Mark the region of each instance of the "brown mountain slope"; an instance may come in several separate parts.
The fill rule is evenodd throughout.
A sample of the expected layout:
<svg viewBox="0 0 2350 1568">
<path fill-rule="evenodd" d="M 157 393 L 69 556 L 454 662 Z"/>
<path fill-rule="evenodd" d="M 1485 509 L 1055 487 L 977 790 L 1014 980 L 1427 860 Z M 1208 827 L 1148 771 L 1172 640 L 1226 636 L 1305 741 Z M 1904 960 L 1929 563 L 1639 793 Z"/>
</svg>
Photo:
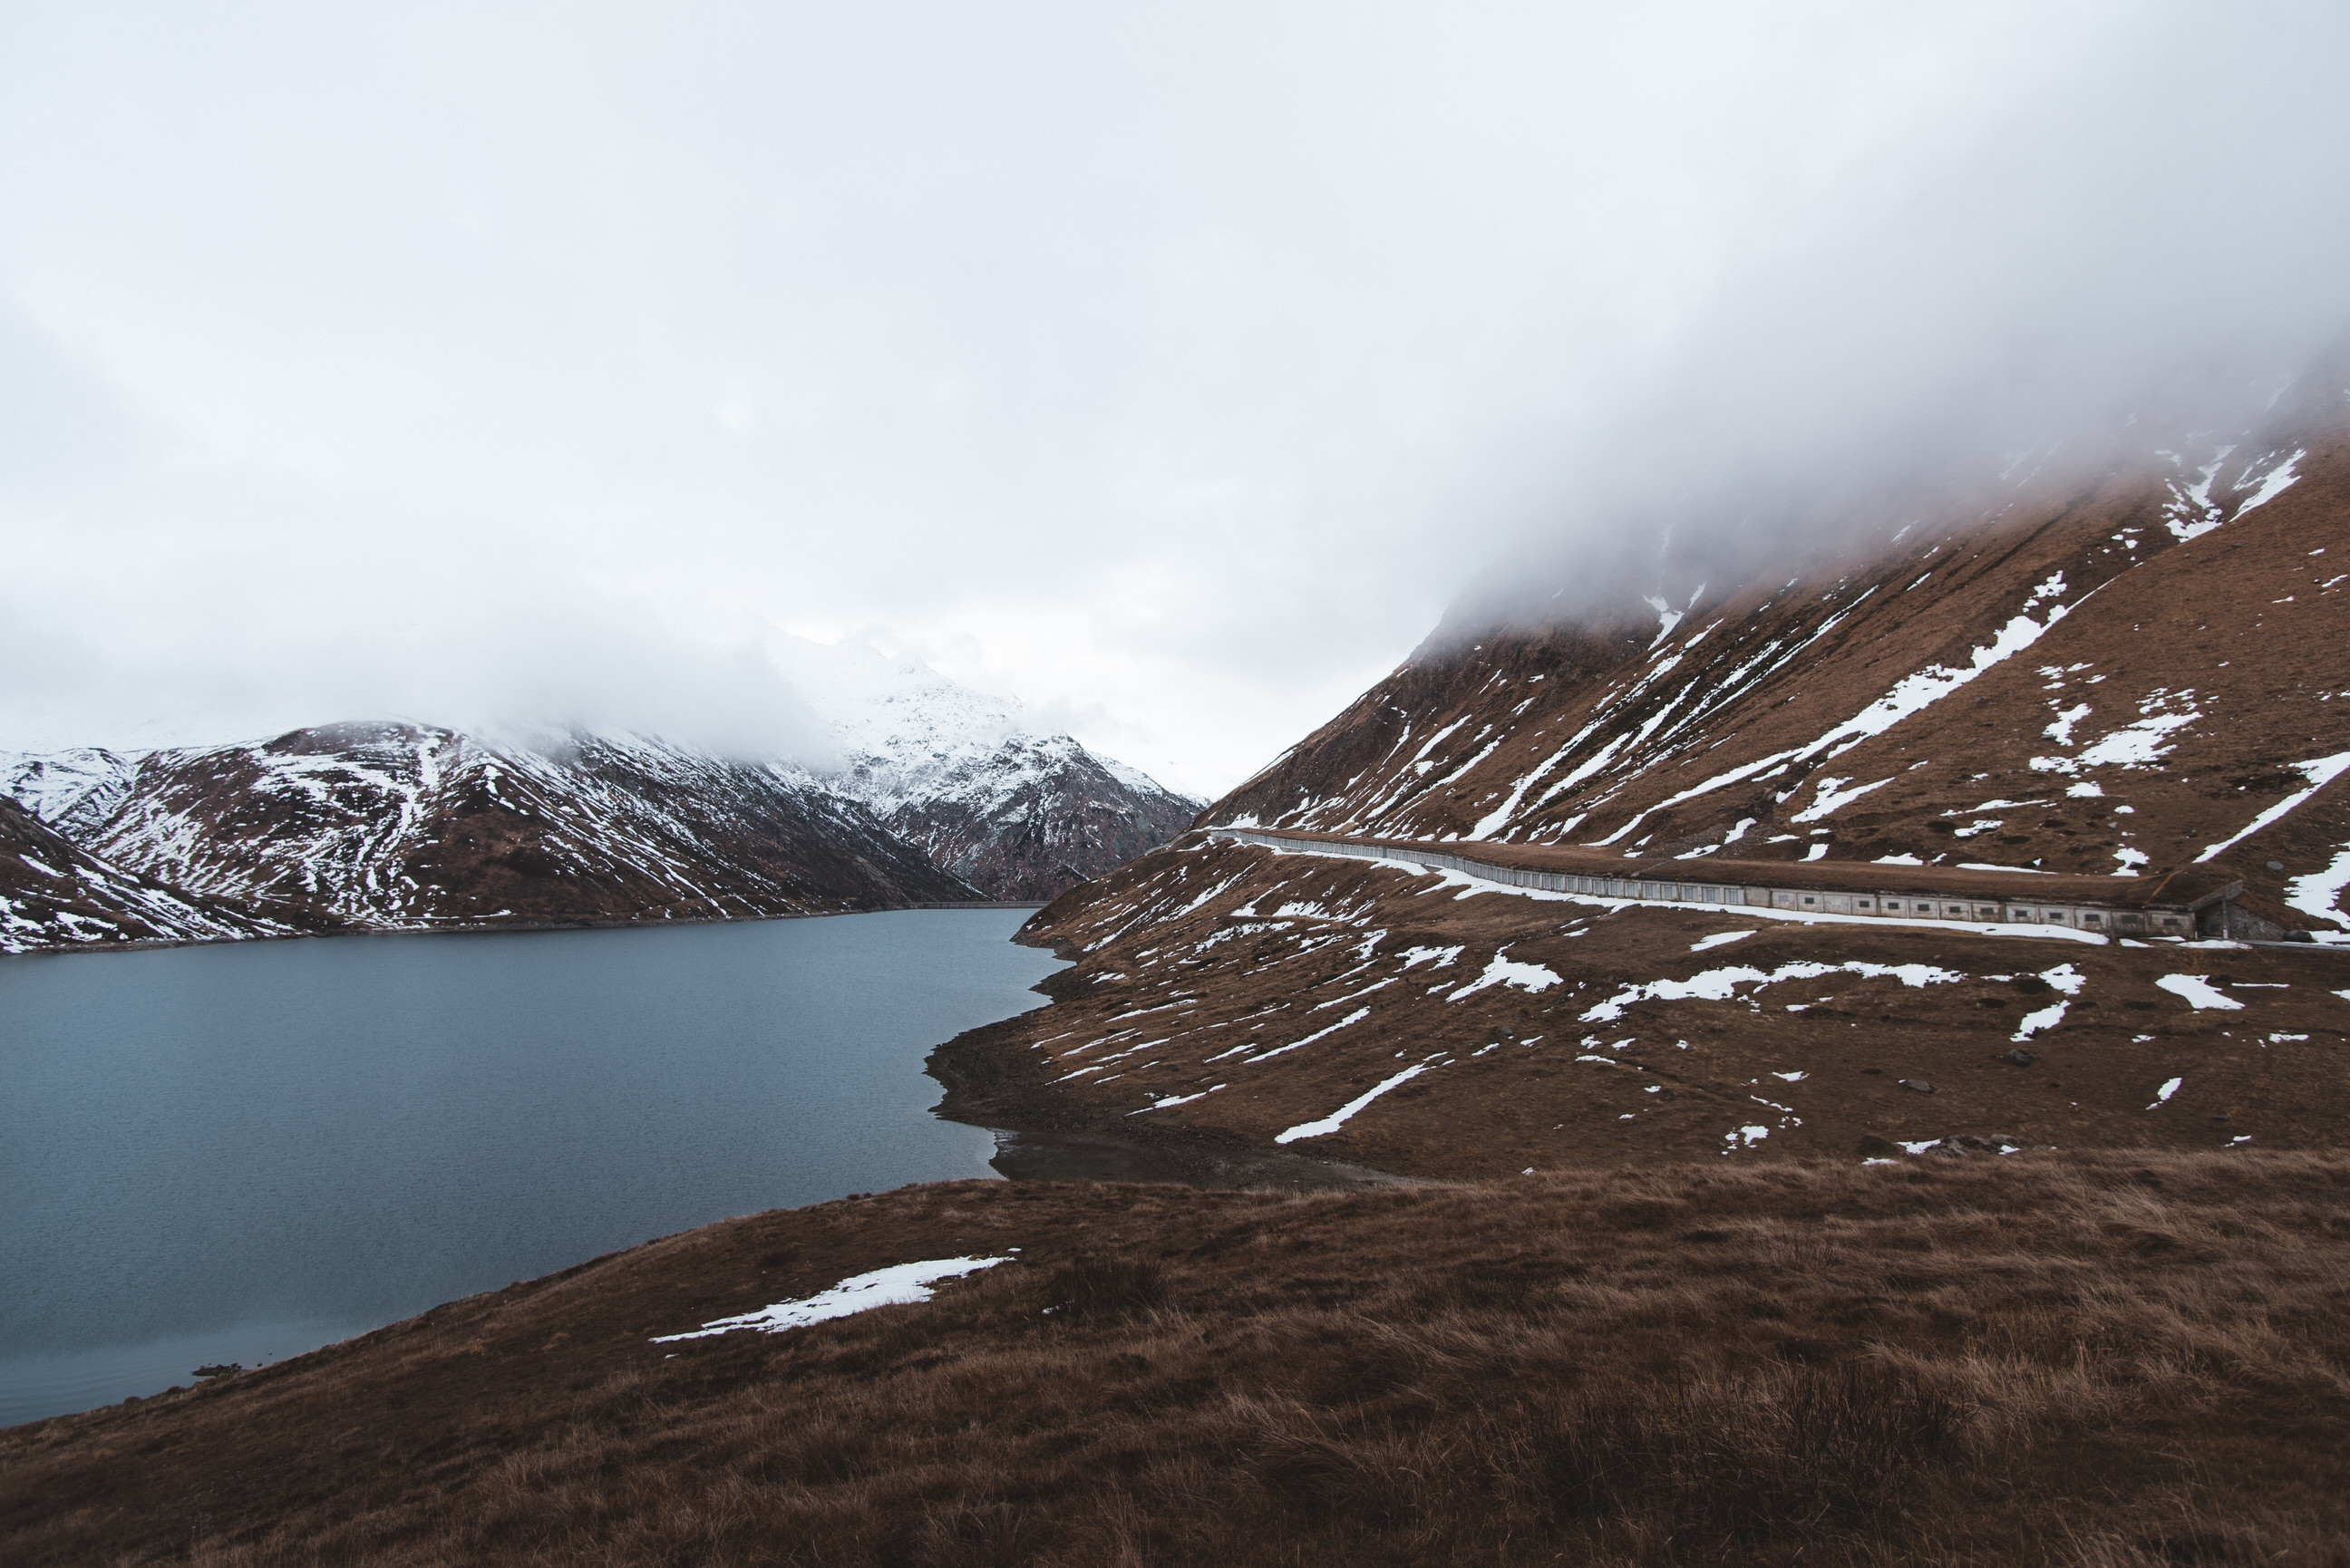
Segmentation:
<svg viewBox="0 0 2350 1568">
<path fill-rule="evenodd" d="M 1908 525 L 1875 554 L 1791 580 L 1678 594 L 1665 618 L 1652 612 L 1470 638 L 1449 627 L 1390 677 L 1203 819 L 1408 837 L 1597 844 L 1643 855 L 1918 859 L 2118 873 L 2191 862 L 2345 760 L 2350 732 L 2350 433 L 2338 425 L 2199 471 L 2122 473 L 2068 497 L 2018 496 L 2000 517 L 1941 529 Z M 2324 873 L 2350 837 L 2350 784 L 2324 790 L 2277 824 L 2220 852 L 2259 912 L 2288 926 L 2312 923 L 2286 902 L 2293 877 Z"/>
<path fill-rule="evenodd" d="M 1055 1005 L 957 1042 L 941 1053 L 952 1116 L 996 1127 L 1107 1127 L 1154 1138 L 1186 1128 L 1390 1170 L 1464 1177 L 1686 1158 L 1883 1157 L 1948 1138 L 2028 1146 L 2332 1147 L 2350 1125 L 2350 1081 L 2339 1069 L 2350 1039 L 2350 956 L 2325 950 L 2014 936 L 1632 905 L 1526 893 L 1456 875 L 1330 856 L 1280 854 L 1202 835 L 1055 902 L 1029 929 L 1083 955 L 1045 984 Z"/>
</svg>

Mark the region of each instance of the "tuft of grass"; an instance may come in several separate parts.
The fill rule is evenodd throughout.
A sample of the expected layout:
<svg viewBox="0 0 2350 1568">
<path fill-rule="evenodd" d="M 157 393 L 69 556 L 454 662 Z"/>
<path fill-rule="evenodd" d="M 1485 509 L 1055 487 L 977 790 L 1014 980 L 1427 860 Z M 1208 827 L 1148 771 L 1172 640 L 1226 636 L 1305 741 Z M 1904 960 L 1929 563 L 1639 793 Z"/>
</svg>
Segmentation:
<svg viewBox="0 0 2350 1568">
<path fill-rule="evenodd" d="M 1544 1501 L 1563 1520 L 1647 1519 L 1728 1549 L 1879 1527 L 1905 1495 L 1961 1458 L 1968 1406 L 1901 1363 L 1866 1360 L 1827 1368 L 1764 1369 L 1730 1379 L 1693 1380 L 1661 1388 L 1619 1381 L 1577 1394 L 1539 1420 L 1534 1443 Z"/>
<path fill-rule="evenodd" d="M 1164 1305 L 1168 1294 L 1164 1271 L 1157 1262 L 1145 1258 L 1094 1255 L 1055 1267 L 1043 1288 L 1051 1303 L 1047 1310 L 1074 1321 L 1117 1320 Z"/>
</svg>

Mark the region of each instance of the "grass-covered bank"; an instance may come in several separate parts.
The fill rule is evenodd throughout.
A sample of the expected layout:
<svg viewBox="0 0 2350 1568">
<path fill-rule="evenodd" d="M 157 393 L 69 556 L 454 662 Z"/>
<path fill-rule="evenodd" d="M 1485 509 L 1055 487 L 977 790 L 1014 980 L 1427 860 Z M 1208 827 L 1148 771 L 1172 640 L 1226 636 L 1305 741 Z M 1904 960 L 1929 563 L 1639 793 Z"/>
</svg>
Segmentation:
<svg viewBox="0 0 2350 1568">
<path fill-rule="evenodd" d="M 199 1389 L 0 1433 L 0 1557 L 13 1564 L 172 1560 L 208 1563 L 586 1562 L 888 1563 L 1758 1562 L 2323 1563 L 2350 1561 L 2350 1158 L 2106 1153 L 1827 1165 L 1703 1165 L 1463 1186 L 1295 1196 L 1092 1185 L 948 1184 L 725 1222 L 433 1312 L 338 1348 Z M 814 1292 L 882 1264 L 969 1254 L 1020 1260 L 940 1285 L 936 1298 L 794 1331 L 650 1345 L 650 1336 Z"/>
</svg>

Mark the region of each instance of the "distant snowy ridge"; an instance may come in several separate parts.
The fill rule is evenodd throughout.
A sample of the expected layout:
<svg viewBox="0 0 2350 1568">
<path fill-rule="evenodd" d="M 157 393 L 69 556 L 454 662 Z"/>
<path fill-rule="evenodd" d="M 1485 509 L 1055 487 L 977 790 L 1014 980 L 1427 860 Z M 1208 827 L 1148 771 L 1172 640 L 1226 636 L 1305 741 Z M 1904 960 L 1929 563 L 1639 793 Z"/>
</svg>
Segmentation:
<svg viewBox="0 0 2350 1568">
<path fill-rule="evenodd" d="M 734 762 L 643 736 L 546 734 L 531 742 L 491 742 L 445 728 L 395 722 L 338 724 L 301 730 L 265 742 L 205 748 L 163 748 L 132 759 L 87 753 L 8 760 L 11 810 L 85 857 L 79 877 L 93 888 L 126 877 L 214 910 L 234 911 L 235 929 L 167 920 L 130 935 L 164 937 L 730 919 L 954 901 L 983 896 L 935 864 L 863 807 L 795 764 Z M 26 929 L 20 945 L 52 945 L 70 939 L 71 923 L 54 920 L 49 944 Z"/>
<path fill-rule="evenodd" d="M 0 783 L 32 859 L 0 866 L 0 934 L 12 950 L 102 940 L 183 940 L 305 931 L 452 929 L 512 925 L 742 918 L 938 902 L 1048 898 L 1183 832 L 1201 806 L 1068 738 L 1026 732 L 1017 701 L 978 694 L 919 663 L 854 649 L 821 650 L 821 689 L 839 754 L 817 762 L 733 760 L 644 734 L 553 731 L 486 736 L 429 724 L 384 722 L 322 725 L 254 742 L 128 753 L 88 748 L 46 753 L 0 753 Z"/>
</svg>

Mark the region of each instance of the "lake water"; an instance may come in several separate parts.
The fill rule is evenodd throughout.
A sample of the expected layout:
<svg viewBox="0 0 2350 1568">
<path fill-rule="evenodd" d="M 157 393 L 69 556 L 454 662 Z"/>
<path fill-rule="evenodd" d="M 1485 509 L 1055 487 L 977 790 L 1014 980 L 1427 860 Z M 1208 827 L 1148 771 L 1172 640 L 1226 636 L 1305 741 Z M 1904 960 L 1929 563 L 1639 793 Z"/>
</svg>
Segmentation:
<svg viewBox="0 0 2350 1568">
<path fill-rule="evenodd" d="M 651 929 L 295 940 L 123 953 L 0 958 L 0 1426 L 186 1384 L 197 1364 L 276 1360 L 464 1296 L 720 1218 L 920 1181 L 990 1175 L 991 1134 L 932 1116 L 941 1088 L 921 1071 L 928 1051 L 962 1030 L 1043 1004 L 1028 989 L 1059 963 L 1008 940 L 1025 911 L 918 911 Z"/>
</svg>

